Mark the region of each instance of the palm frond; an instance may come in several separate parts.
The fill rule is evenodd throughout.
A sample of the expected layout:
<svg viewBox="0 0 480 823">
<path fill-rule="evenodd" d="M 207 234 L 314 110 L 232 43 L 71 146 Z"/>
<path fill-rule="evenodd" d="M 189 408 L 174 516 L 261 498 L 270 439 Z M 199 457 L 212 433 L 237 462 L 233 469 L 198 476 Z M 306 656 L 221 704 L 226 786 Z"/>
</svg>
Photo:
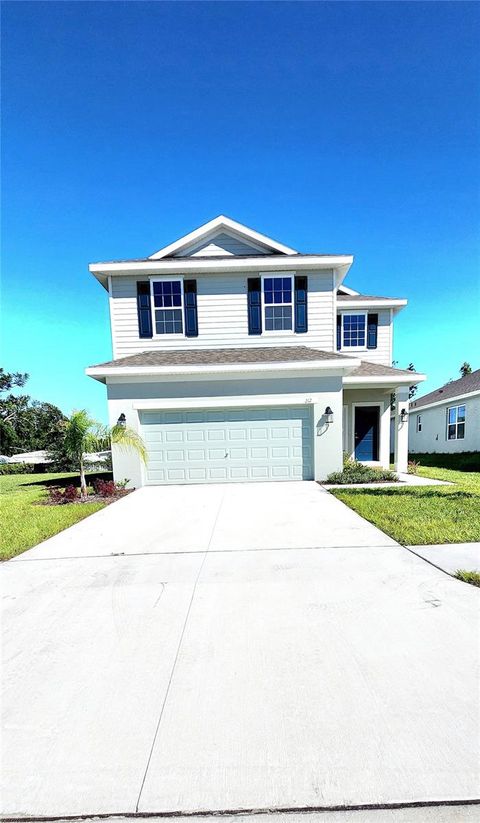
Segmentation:
<svg viewBox="0 0 480 823">
<path fill-rule="evenodd" d="M 146 464 L 147 460 L 147 452 L 145 444 L 140 435 L 132 429 L 117 424 L 110 429 L 111 442 L 117 446 L 122 450 L 134 450 L 140 457 L 142 461 Z"/>
</svg>

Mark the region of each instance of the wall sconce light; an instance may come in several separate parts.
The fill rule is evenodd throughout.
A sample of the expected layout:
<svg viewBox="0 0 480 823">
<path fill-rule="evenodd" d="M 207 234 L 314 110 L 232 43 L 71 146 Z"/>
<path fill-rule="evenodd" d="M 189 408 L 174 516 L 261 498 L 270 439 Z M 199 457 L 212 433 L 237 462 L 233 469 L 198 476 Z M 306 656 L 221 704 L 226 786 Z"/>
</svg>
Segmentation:
<svg viewBox="0 0 480 823">
<path fill-rule="evenodd" d="M 329 425 L 334 422 L 333 421 L 333 412 L 330 406 L 327 406 L 324 413 L 325 417 L 325 422 L 328 426 Z"/>
<path fill-rule="evenodd" d="M 124 413 L 121 413 L 117 421 L 117 425 L 123 428 L 127 427 L 126 426 L 126 417 Z"/>
<path fill-rule="evenodd" d="M 400 413 L 400 422 L 403 423 L 407 422 L 408 418 L 408 413 L 406 409 L 404 408 L 403 408 Z"/>
</svg>

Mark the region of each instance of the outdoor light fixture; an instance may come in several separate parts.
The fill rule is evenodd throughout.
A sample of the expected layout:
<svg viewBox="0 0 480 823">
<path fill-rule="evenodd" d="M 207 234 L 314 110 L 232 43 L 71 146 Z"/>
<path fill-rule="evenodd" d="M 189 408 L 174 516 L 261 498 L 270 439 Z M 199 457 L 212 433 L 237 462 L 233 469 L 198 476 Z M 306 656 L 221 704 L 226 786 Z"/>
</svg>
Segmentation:
<svg viewBox="0 0 480 823">
<path fill-rule="evenodd" d="M 407 422 L 408 418 L 408 414 L 406 409 L 404 407 L 401 411 L 400 416 L 400 421 L 403 423 Z"/>
<path fill-rule="evenodd" d="M 124 428 L 126 427 L 126 417 L 124 413 L 121 413 L 117 421 L 117 425 Z"/>
<path fill-rule="evenodd" d="M 327 406 L 325 410 L 325 421 L 327 425 L 333 423 L 333 412 L 330 406 Z"/>
</svg>

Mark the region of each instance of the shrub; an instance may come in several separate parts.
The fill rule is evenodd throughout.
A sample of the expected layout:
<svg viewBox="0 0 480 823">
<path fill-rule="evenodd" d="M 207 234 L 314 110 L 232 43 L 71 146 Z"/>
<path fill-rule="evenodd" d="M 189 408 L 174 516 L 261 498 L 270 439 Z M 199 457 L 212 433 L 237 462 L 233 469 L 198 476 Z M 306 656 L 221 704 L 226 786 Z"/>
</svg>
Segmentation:
<svg viewBox="0 0 480 823">
<path fill-rule="evenodd" d="M 408 466 L 407 470 L 408 474 L 416 475 L 420 466 L 420 461 L 410 460 L 408 462 Z"/>
<path fill-rule="evenodd" d="M 0 475 L 23 474 L 28 474 L 36 472 L 36 466 L 33 464 L 21 463 L 0 463 Z"/>
<path fill-rule="evenodd" d="M 78 489 L 72 485 L 68 485 L 63 490 L 58 487 L 49 488 L 49 503 L 58 505 L 76 502 L 79 497 Z"/>
<path fill-rule="evenodd" d="M 455 574 L 456 578 L 475 586 L 480 587 L 480 572 L 476 571 L 457 570 Z"/>
<path fill-rule="evenodd" d="M 110 497 L 114 496 L 117 492 L 117 488 L 115 482 L 112 480 L 105 480 L 99 479 L 94 481 L 93 485 L 96 493 L 97 494 L 102 497 Z"/>
<path fill-rule="evenodd" d="M 343 471 L 331 473 L 327 478 L 328 484 L 346 484 L 365 483 L 384 482 L 389 481 L 393 482 L 398 481 L 397 475 L 393 472 L 389 470 L 381 468 L 367 466 L 356 460 L 350 459 L 345 459 Z"/>
</svg>

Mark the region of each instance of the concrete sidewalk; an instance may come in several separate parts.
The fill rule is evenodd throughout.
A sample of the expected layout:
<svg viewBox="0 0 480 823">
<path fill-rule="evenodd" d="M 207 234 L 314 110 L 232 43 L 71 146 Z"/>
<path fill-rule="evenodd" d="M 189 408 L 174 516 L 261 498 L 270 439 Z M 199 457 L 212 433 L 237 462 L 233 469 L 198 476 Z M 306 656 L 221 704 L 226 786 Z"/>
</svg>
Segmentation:
<svg viewBox="0 0 480 823">
<path fill-rule="evenodd" d="M 480 543 L 475 543 L 442 544 L 428 545 L 417 545 L 407 547 L 418 555 L 432 563 L 439 568 L 450 574 L 455 574 L 456 570 L 476 571 L 480 571 Z"/>
</svg>

